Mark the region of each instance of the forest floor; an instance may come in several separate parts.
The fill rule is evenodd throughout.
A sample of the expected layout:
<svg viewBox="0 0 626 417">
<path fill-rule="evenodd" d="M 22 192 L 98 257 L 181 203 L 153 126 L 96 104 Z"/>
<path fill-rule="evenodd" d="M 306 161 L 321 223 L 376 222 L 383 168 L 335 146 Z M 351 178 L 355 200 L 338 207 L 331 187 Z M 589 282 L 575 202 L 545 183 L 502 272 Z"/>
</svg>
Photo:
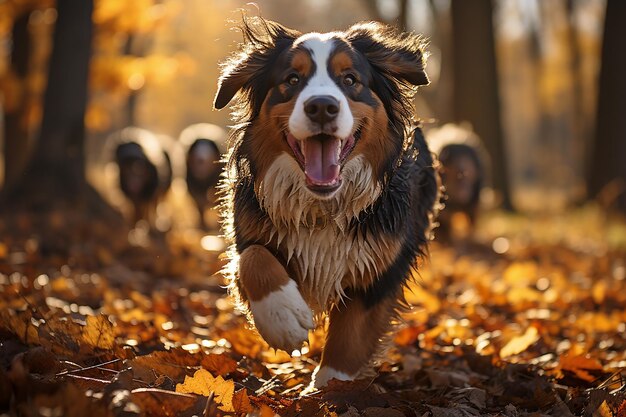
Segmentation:
<svg viewBox="0 0 626 417">
<path fill-rule="evenodd" d="M 320 357 L 324 329 L 311 333 L 309 345 L 294 357 L 267 347 L 231 304 L 218 271 L 222 265 L 220 239 L 189 229 L 156 236 L 137 229 L 130 232 L 72 209 L 51 209 L 39 214 L 24 212 L 0 216 L 0 415 L 39 416 L 294 416 L 464 417 L 469 416 L 626 416 L 626 222 L 590 206 L 564 213 L 530 217 L 493 212 L 481 218 L 473 242 L 447 246 L 434 243 L 429 257 L 406 296 L 414 307 L 405 314 L 390 349 L 374 378 L 352 382 L 334 382 L 322 391 L 301 396 Z"/>
</svg>

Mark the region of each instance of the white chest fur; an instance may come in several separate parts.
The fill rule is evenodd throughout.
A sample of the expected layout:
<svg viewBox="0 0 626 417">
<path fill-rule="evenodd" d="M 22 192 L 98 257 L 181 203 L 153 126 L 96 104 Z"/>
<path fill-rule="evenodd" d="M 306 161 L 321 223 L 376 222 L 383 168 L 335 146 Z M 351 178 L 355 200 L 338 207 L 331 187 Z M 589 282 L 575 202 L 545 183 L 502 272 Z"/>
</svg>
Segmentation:
<svg viewBox="0 0 626 417">
<path fill-rule="evenodd" d="M 342 187 L 330 198 L 322 199 L 312 194 L 305 186 L 304 175 L 294 159 L 284 153 L 274 162 L 257 188 L 257 195 L 261 205 L 267 212 L 274 226 L 272 233 L 290 263 L 295 262 L 301 272 L 299 287 L 305 298 L 316 309 L 322 310 L 331 302 L 338 301 L 343 296 L 345 287 L 358 285 L 357 281 L 365 276 L 377 276 L 397 255 L 400 245 L 390 237 L 380 236 L 365 238 L 362 234 L 348 228 L 349 223 L 362 211 L 368 209 L 380 194 L 380 186 L 372 174 L 372 169 L 362 156 L 357 156 L 346 163 L 342 172 Z"/>
</svg>

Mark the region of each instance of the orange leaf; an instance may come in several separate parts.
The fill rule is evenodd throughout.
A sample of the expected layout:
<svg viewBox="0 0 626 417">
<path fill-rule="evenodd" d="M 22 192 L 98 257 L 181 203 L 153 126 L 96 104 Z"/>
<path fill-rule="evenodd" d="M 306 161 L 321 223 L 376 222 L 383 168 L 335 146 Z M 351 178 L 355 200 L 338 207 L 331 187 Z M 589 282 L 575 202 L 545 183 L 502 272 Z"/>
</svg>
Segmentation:
<svg viewBox="0 0 626 417">
<path fill-rule="evenodd" d="M 247 392 L 245 388 L 244 388 L 234 393 L 232 401 L 233 408 L 235 413 L 248 413 L 253 411 Z"/>
<path fill-rule="evenodd" d="M 274 417 L 276 414 L 270 407 L 264 404 L 261 404 L 260 411 L 260 417 Z"/>
<path fill-rule="evenodd" d="M 235 371 L 237 367 L 237 362 L 231 358 L 224 354 L 215 354 L 211 353 L 204 357 L 201 363 L 202 367 L 210 371 L 211 373 L 219 375 L 225 375 Z"/>
<path fill-rule="evenodd" d="M 586 371 L 593 370 L 602 370 L 603 368 L 600 362 L 596 359 L 592 358 L 588 355 L 575 355 L 565 354 L 560 357 L 559 362 L 560 368 L 574 373 L 580 379 L 590 382 L 594 381 L 597 378 Z"/>
<path fill-rule="evenodd" d="M 218 404 L 222 404 L 218 407 L 225 412 L 235 412 L 233 406 L 234 384 L 233 380 L 224 380 L 220 375 L 216 378 L 211 375 L 211 373 L 204 369 L 200 369 L 195 372 L 193 377 L 186 376 L 183 384 L 177 384 L 176 388 L 176 392 L 181 393 L 186 393 L 197 394 L 209 397 L 213 391 L 215 400 Z"/>
<path fill-rule="evenodd" d="M 512 338 L 500 351 L 500 357 L 504 358 L 518 354 L 526 350 L 530 346 L 539 340 L 539 335 L 535 326 L 530 326 L 523 335 Z"/>
</svg>

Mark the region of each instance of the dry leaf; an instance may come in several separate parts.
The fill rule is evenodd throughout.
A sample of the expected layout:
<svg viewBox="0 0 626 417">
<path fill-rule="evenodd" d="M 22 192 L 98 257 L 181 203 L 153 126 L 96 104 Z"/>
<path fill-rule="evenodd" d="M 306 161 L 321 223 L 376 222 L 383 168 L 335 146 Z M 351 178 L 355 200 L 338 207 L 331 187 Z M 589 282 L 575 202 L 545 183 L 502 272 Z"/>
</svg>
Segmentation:
<svg viewBox="0 0 626 417">
<path fill-rule="evenodd" d="M 208 370 L 213 374 L 218 375 L 225 375 L 235 371 L 237 368 L 237 362 L 225 354 L 215 354 L 211 353 L 202 359 L 201 363 L 202 367 Z"/>
<path fill-rule="evenodd" d="M 500 358 L 506 358 L 518 354 L 526 350 L 530 346 L 539 340 L 540 336 L 539 335 L 536 327 L 530 326 L 523 335 L 512 338 L 500 351 Z"/>
<path fill-rule="evenodd" d="M 193 395 L 153 388 L 139 388 L 131 391 L 131 398 L 133 402 L 140 406 L 143 411 L 149 415 L 160 415 L 168 417 L 172 417 L 179 416 L 184 411 L 192 407 L 196 404 L 198 397 Z"/>
<path fill-rule="evenodd" d="M 251 405 L 249 397 L 245 388 L 234 393 L 232 400 L 232 404 L 233 406 L 234 412 L 239 413 L 248 413 L 253 411 L 252 405 Z"/>
<path fill-rule="evenodd" d="M 86 319 L 86 324 L 82 331 L 82 338 L 85 343 L 95 348 L 106 350 L 113 348 L 115 340 L 113 332 L 113 327 L 110 321 L 103 314 L 98 316 L 88 316 Z"/>
<path fill-rule="evenodd" d="M 592 417 L 613 417 L 615 416 L 611 410 L 610 406 L 607 403 L 605 399 L 600 405 L 597 409 L 593 412 Z"/>
<path fill-rule="evenodd" d="M 176 385 L 176 392 L 183 393 L 189 393 L 201 395 L 208 397 L 213 392 L 215 397 L 215 401 L 220 404 L 219 408 L 223 411 L 230 412 L 235 412 L 233 406 L 234 384 L 233 380 L 224 380 L 220 375 L 216 378 L 211 375 L 211 373 L 204 369 L 199 369 L 194 373 L 193 377 L 186 376 L 184 383 Z"/>
<path fill-rule="evenodd" d="M 590 382 L 594 381 L 596 378 L 587 371 L 598 371 L 604 369 L 597 359 L 592 358 L 588 355 L 575 355 L 565 354 L 559 358 L 559 367 L 564 370 L 572 372 L 580 379 Z"/>
</svg>

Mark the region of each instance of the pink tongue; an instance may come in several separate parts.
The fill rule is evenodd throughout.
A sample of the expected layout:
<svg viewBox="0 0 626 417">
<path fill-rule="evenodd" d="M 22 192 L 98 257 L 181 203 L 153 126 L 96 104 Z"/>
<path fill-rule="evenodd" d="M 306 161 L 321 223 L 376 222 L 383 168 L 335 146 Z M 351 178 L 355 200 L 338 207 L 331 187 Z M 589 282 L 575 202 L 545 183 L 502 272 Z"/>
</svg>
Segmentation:
<svg viewBox="0 0 626 417">
<path fill-rule="evenodd" d="M 307 139 L 303 147 L 304 155 L 305 174 L 308 180 L 316 185 L 326 185 L 332 183 L 338 178 L 340 169 L 337 150 L 340 145 L 339 139 L 334 137 L 325 137 L 324 140 L 318 140 L 316 137 Z"/>
</svg>

